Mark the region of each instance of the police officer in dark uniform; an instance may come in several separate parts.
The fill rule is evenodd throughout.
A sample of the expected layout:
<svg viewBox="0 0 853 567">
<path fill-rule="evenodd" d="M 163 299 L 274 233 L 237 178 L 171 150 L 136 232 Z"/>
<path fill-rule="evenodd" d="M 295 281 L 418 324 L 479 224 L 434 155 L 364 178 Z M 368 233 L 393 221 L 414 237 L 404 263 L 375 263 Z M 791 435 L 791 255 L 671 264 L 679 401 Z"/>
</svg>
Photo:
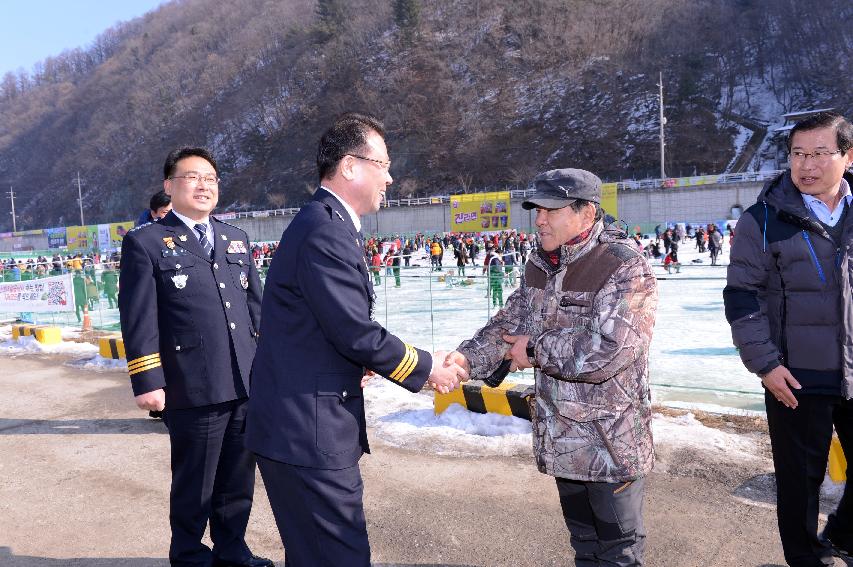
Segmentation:
<svg viewBox="0 0 853 567">
<path fill-rule="evenodd" d="M 444 367 L 444 355 L 434 357 L 397 338 L 371 319 L 373 293 L 360 232 L 360 216 L 377 211 L 391 179 L 383 126 L 374 117 L 349 113 L 339 118 L 321 139 L 317 159 L 321 185 L 310 204 L 303 207 L 285 231 L 269 271 L 264 295 L 262 332 L 252 374 L 253 394 L 248 406 L 247 444 L 255 453 L 286 552 L 288 567 L 340 566 L 367 567 L 371 560 L 362 500 L 363 488 L 358 462 L 363 453 L 369 452 L 361 383 L 365 371 L 373 371 L 415 393 L 429 380 L 438 391 L 449 391 L 468 375 L 455 364 Z"/>
<path fill-rule="evenodd" d="M 164 165 L 164 189 L 172 198 L 173 210 L 159 221 L 133 229 L 123 238 L 119 306 L 131 385 L 139 408 L 161 411 L 170 436 L 172 480 L 170 499 L 171 543 L 169 557 L 172 566 L 273 566 L 270 560 L 253 556 L 244 539 L 253 497 L 255 470 L 254 456 L 244 447 L 244 426 L 250 375 L 260 320 L 261 286 L 245 232 L 210 216 L 218 201 L 219 184 L 216 162 L 204 148 L 181 148 L 170 153 Z M 209 520 L 213 551 L 201 542 Z"/>
</svg>

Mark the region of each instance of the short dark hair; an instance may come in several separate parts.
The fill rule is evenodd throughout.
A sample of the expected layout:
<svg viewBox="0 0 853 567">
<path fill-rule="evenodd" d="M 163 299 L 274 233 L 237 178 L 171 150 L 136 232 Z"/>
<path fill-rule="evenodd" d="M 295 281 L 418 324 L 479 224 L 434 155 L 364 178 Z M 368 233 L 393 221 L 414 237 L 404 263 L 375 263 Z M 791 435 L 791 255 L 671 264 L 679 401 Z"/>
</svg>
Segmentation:
<svg viewBox="0 0 853 567">
<path fill-rule="evenodd" d="M 149 210 L 155 211 L 170 204 L 171 202 L 171 198 L 164 190 L 160 190 L 152 196 L 149 202 Z"/>
<path fill-rule="evenodd" d="M 345 156 L 352 153 L 363 151 L 367 135 L 372 131 L 385 138 L 385 130 L 383 124 L 376 118 L 367 114 L 351 112 L 338 116 L 333 124 L 322 136 L 319 143 L 317 154 L 317 164 L 320 181 L 334 175 L 340 160 Z"/>
<path fill-rule="evenodd" d="M 219 171 L 216 162 L 212 155 L 206 148 L 200 147 L 192 147 L 186 146 L 174 150 L 170 152 L 165 161 L 163 170 L 164 176 L 164 180 L 174 175 L 177 162 L 185 158 L 194 156 L 203 158 L 211 164 L 218 175 Z"/>
<path fill-rule="evenodd" d="M 595 214 L 594 221 L 597 221 L 603 218 L 604 214 L 603 210 L 599 204 L 592 201 L 581 199 L 575 199 L 568 205 L 571 209 L 577 213 L 583 210 L 586 205 L 593 205 L 595 209 Z"/>
<path fill-rule="evenodd" d="M 787 142 L 788 151 L 790 152 L 794 135 L 798 132 L 809 131 L 822 128 L 830 127 L 834 127 L 836 131 L 836 139 L 839 151 L 845 153 L 853 147 L 853 125 L 841 115 L 832 111 L 822 111 L 808 117 L 796 123 L 789 134 Z"/>
</svg>

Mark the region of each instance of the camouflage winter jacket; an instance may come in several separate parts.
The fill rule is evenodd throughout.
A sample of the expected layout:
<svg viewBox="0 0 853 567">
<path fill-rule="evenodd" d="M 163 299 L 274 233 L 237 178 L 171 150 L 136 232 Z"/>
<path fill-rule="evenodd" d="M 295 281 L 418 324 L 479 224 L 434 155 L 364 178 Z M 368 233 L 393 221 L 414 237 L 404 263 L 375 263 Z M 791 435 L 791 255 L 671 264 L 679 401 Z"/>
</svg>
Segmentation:
<svg viewBox="0 0 853 567">
<path fill-rule="evenodd" d="M 532 416 L 534 451 L 539 471 L 553 476 L 583 481 L 622 482 L 636 479 L 650 471 L 654 462 L 648 370 L 648 356 L 657 307 L 657 284 L 647 262 L 620 231 L 603 230 L 603 223 L 598 221 L 587 239 L 577 245 L 562 245 L 559 265 L 554 267 L 536 251 L 525 265 L 524 285 L 512 294 L 505 305 L 476 336 L 457 347 L 470 363 L 472 379 L 482 379 L 496 368 L 510 346 L 500 337 L 505 333 L 530 335 L 535 357 L 535 402 Z"/>
</svg>

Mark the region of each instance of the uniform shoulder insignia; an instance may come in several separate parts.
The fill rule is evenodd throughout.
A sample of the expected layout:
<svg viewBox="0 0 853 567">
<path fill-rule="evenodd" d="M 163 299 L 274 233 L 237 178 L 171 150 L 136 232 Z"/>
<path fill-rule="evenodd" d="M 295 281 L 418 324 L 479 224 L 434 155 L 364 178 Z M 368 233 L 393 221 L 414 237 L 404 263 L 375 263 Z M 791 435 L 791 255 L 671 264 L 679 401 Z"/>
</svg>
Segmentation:
<svg viewBox="0 0 853 567">
<path fill-rule="evenodd" d="M 130 233 L 138 231 L 145 228 L 153 226 L 157 224 L 156 222 L 148 222 L 133 228 L 128 231 L 128 233 Z"/>
<path fill-rule="evenodd" d="M 219 219 L 214 216 L 210 217 L 216 220 L 216 221 L 220 223 L 244 232 L 242 228 L 233 224 L 224 221 Z"/>
</svg>

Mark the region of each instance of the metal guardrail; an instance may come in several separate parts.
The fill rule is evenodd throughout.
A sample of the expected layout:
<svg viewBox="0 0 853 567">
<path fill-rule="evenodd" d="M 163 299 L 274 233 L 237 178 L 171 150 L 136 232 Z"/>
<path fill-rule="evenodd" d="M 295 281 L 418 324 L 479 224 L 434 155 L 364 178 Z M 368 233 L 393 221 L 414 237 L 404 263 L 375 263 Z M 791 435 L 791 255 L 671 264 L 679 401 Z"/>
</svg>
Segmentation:
<svg viewBox="0 0 853 567">
<path fill-rule="evenodd" d="M 616 182 L 617 190 L 627 191 L 692 187 L 711 184 L 723 184 L 743 182 L 763 182 L 780 174 L 782 170 L 749 172 L 674 178 L 634 180 L 625 180 Z M 213 215 L 222 220 L 248 218 L 259 218 L 281 216 L 292 216 L 299 212 L 299 207 L 259 211 L 229 212 Z M 450 203 L 451 195 L 437 195 L 435 196 L 384 200 L 383 207 L 394 207 L 419 206 Z M 532 195 L 534 191 L 532 188 L 517 190 L 509 190 L 510 196 L 513 199 L 525 198 Z"/>
</svg>

